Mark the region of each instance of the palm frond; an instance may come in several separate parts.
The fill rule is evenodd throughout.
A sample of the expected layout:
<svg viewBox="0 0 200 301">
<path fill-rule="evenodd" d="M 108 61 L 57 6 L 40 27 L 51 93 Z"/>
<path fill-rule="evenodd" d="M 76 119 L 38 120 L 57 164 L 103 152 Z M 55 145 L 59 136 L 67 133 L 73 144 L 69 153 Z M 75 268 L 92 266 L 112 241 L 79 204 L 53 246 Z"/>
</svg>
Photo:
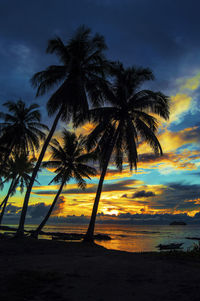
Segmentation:
<svg viewBox="0 0 200 301">
<path fill-rule="evenodd" d="M 133 167 L 134 166 L 137 171 L 137 164 L 138 160 L 137 147 L 136 143 L 138 139 L 137 131 L 136 130 L 133 124 L 131 119 L 130 118 L 127 120 L 126 135 L 126 148 L 125 150 L 128 155 L 128 161 L 130 168 L 131 171 Z"/>
<path fill-rule="evenodd" d="M 161 146 L 157 138 L 153 132 L 142 120 L 138 118 L 138 119 L 135 120 L 136 127 L 138 132 L 139 132 L 141 136 L 151 147 L 156 154 L 160 154 L 161 155 L 163 154 Z"/>
<path fill-rule="evenodd" d="M 62 144 L 58 142 L 55 138 L 50 146 L 51 152 L 51 160 L 43 163 L 43 167 L 51 168 L 55 169 L 56 176 L 51 180 L 50 184 L 54 182 L 57 183 L 61 183 L 64 181 L 66 184 L 71 178 L 75 178 L 78 184 L 78 186 L 84 189 L 86 185 L 84 178 L 90 179 L 90 176 L 96 174 L 96 169 L 85 164 L 94 157 L 93 153 L 86 153 L 84 146 L 86 142 L 85 137 L 81 135 L 77 138 L 76 134 L 63 129 L 62 136 Z"/>
<path fill-rule="evenodd" d="M 52 39 L 48 41 L 48 45 L 46 51 L 48 53 L 56 53 L 56 54 L 60 59 L 62 63 L 67 64 L 69 62 L 70 58 L 70 56 L 67 48 L 62 41 L 60 37 L 56 37 L 55 39 Z"/>
<path fill-rule="evenodd" d="M 169 97 L 166 96 L 160 92 L 155 92 L 148 90 L 143 90 L 132 96 L 129 100 L 129 106 L 133 105 L 134 109 L 139 109 L 143 111 L 154 113 L 160 116 L 166 120 L 169 118 L 169 113 L 170 115 L 169 108 Z"/>
<path fill-rule="evenodd" d="M 38 109 L 39 108 L 38 104 L 32 104 L 28 106 L 21 100 L 15 101 L 9 101 L 3 104 L 10 111 L 2 115 L 3 120 L 5 121 L 0 124 L 1 130 L 1 141 L 4 146 L 9 148 L 8 155 L 12 151 L 23 153 L 23 152 L 28 153 L 29 151 L 33 153 L 39 148 L 39 144 L 40 140 L 45 138 L 45 133 L 42 131 L 49 129 L 45 124 L 40 123 L 41 115 Z"/>
<path fill-rule="evenodd" d="M 156 132 L 158 128 L 158 122 L 156 118 L 142 111 L 137 110 L 133 110 L 131 113 L 133 121 L 134 120 L 137 118 L 141 119 L 153 132 Z"/>
<path fill-rule="evenodd" d="M 80 187 L 83 191 L 86 187 L 86 182 L 79 173 L 75 170 L 73 171 L 74 177 L 78 185 L 78 187 Z"/>
<path fill-rule="evenodd" d="M 37 88 L 37 91 L 36 96 L 42 96 L 56 85 L 63 81 L 66 76 L 67 72 L 66 68 L 65 66 L 61 66 L 51 65 L 53 66 L 49 66 L 46 70 L 39 72 L 36 73 L 31 79 L 31 83 L 33 87 Z"/>
</svg>

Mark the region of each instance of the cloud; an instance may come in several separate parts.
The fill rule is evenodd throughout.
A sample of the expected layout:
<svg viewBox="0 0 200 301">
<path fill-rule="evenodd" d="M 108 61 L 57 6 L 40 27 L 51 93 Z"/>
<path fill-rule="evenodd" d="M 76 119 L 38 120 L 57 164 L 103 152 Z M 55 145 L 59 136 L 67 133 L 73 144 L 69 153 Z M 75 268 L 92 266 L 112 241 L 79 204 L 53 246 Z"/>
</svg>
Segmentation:
<svg viewBox="0 0 200 301">
<path fill-rule="evenodd" d="M 177 182 L 178 183 L 170 183 L 163 185 L 146 185 L 137 190 L 134 194 L 128 193 L 121 195 L 121 205 L 123 204 L 121 212 L 125 213 L 130 212 L 131 214 L 141 212 L 141 208 L 145 213 L 155 214 L 160 213 L 164 214 L 165 213 L 175 214 L 180 213 L 184 213 L 188 212 L 189 215 L 195 215 L 200 209 L 200 185 L 194 184 L 181 183 Z"/>
<path fill-rule="evenodd" d="M 118 0 L 90 1 L 92 0 L 78 0 L 70 1 L 60 0 L 58 5 L 52 0 L 35 1 L 29 4 L 26 0 L 20 0 L 20 6 L 11 0 L 1 2 L 0 28 L 1 40 L 5 43 L 4 49 L 10 49 L 10 42 L 14 42 L 20 45 L 24 45 L 30 49 L 32 55 L 37 53 L 37 58 L 35 65 L 34 72 L 39 71 L 50 64 L 54 64 L 56 60 L 54 56 L 46 56 L 45 50 L 48 39 L 56 35 L 60 35 L 66 41 L 78 24 L 86 24 L 97 31 L 105 35 L 109 46 L 109 57 L 112 59 L 118 59 L 124 61 L 126 65 L 132 65 L 136 63 L 139 65 L 150 66 L 155 72 L 157 79 L 154 86 L 166 88 L 181 73 L 185 74 L 189 70 L 195 68 L 198 64 L 199 60 L 198 53 L 200 45 L 198 28 L 200 24 L 198 15 L 199 5 L 196 1 L 192 0 L 189 4 L 185 0 L 181 2 L 181 7 L 179 1 L 159 3 L 159 1 L 151 1 L 146 0 L 138 1 L 133 1 L 127 0 L 122 2 Z M 0 67 L 7 70 L 12 68 L 17 57 L 11 62 L 12 57 L 7 58 L 3 55 Z M 10 97 L 9 84 L 5 81 L 2 85 L 6 84 L 4 91 L 4 96 Z M 29 92 L 29 98 L 35 94 L 30 87 Z M 13 81 L 13 87 L 17 88 L 16 76 Z M 22 95 L 24 95 L 24 87 L 21 85 Z M 133 13 L 137 11 L 137 15 Z"/>
<path fill-rule="evenodd" d="M 178 148 L 183 146 L 184 145 L 194 143 L 200 143 L 200 127 L 198 126 L 194 126 L 192 127 L 186 128 L 182 130 L 177 131 L 173 131 L 167 130 L 160 135 L 158 137 L 161 144 L 164 152 L 176 151 Z"/>
<path fill-rule="evenodd" d="M 169 123 L 180 123 L 183 118 L 188 112 L 191 106 L 192 102 L 192 97 L 186 94 L 182 94 L 178 93 L 179 94 L 173 95 L 171 97 L 171 101 L 170 114 Z"/>
<path fill-rule="evenodd" d="M 122 220 L 122 223 L 133 224 L 151 224 L 159 224 L 157 225 L 163 224 L 168 225 L 172 222 L 176 220 L 177 221 L 184 221 L 187 223 L 199 223 L 199 222 L 195 217 L 193 218 L 184 213 L 185 214 L 166 214 L 168 213 L 162 214 L 133 214 L 127 213 L 125 214 L 120 214 L 119 213 L 118 218 Z"/>
<path fill-rule="evenodd" d="M 20 211 L 21 213 L 21 209 L 18 207 L 14 205 L 12 205 L 11 203 L 7 205 L 6 208 L 5 213 L 11 215 L 15 215 L 19 213 Z"/>
<path fill-rule="evenodd" d="M 146 198 L 150 197 L 155 196 L 155 193 L 151 191 L 139 190 L 133 194 L 124 194 L 120 197 L 125 198 Z"/>
<path fill-rule="evenodd" d="M 179 213 L 187 211 L 189 213 L 194 215 L 196 212 L 200 210 L 200 185 L 194 184 L 172 183 L 170 183 L 162 187 L 160 187 L 160 192 L 159 196 L 154 197 L 149 205 L 149 209 L 161 211 L 167 211 L 171 213 Z"/>
<path fill-rule="evenodd" d="M 128 196 L 127 194 L 124 194 L 120 197 L 125 198 L 129 197 Z"/>
<path fill-rule="evenodd" d="M 134 193 L 132 197 L 135 198 L 141 198 L 145 197 L 146 198 L 150 197 L 155 196 L 155 193 L 151 191 L 148 191 L 143 190 L 139 191 L 136 191 L 138 192 Z"/>
<path fill-rule="evenodd" d="M 199 224 L 199 219 L 200 213 L 198 212 L 192 217 L 185 213 L 181 214 L 152 214 L 144 213 L 140 214 L 122 213 L 117 216 L 115 215 L 106 214 L 102 212 L 98 213 L 96 223 L 99 224 L 121 224 L 144 225 L 168 225 L 172 222 L 176 220 L 177 221 L 183 221 L 189 224 Z M 83 215 L 78 216 L 74 215 L 66 215 L 68 216 L 51 217 L 48 222 L 48 225 L 52 225 L 61 224 L 65 225 L 68 224 L 79 224 L 83 225 L 84 224 L 88 225 L 91 217 Z M 16 216 L 6 215 L 4 220 L 7 222 L 17 223 L 18 220 Z M 27 224 L 38 223 L 38 218 L 33 218 L 28 216 L 26 220 Z M 137 232 L 141 230 L 136 230 Z"/>
<path fill-rule="evenodd" d="M 172 152 L 164 153 L 164 155 L 162 156 L 157 157 L 154 155 L 150 153 L 143 154 L 139 156 L 139 162 L 138 164 L 139 168 L 144 169 L 156 169 L 162 174 L 167 174 L 172 172 L 181 170 L 184 171 L 190 171 L 198 169 L 200 156 L 199 152 L 196 150 L 190 150 L 184 149 L 178 153 Z"/>
<path fill-rule="evenodd" d="M 30 205 L 28 211 L 28 215 L 32 218 L 44 218 L 46 215 L 50 207 L 50 205 L 46 205 L 45 203 L 36 203 L 38 204 Z"/>
<path fill-rule="evenodd" d="M 60 196 L 57 201 L 54 209 L 52 213 L 53 216 L 58 216 L 63 213 L 65 207 L 65 203 L 66 201 L 64 196 Z"/>
<path fill-rule="evenodd" d="M 123 201 L 115 204 L 111 202 L 104 202 L 102 205 L 97 217 L 97 223 L 110 223 L 135 224 L 168 224 L 172 221 L 177 220 L 183 220 L 189 223 L 199 223 L 200 199 L 196 198 L 200 195 L 200 185 L 192 185 L 176 183 L 176 184 L 173 183 L 159 188 L 162 194 L 158 194 L 153 198 L 153 202 L 135 201 L 129 200 L 129 203 L 138 206 L 138 214 L 128 210 L 134 208 L 127 206 L 123 207 Z M 64 223 L 80 223 L 84 224 L 89 222 L 90 216 L 84 215 L 65 215 L 60 206 L 62 206 L 64 200 L 62 198 L 60 202 L 49 220 L 49 224 Z M 46 214 L 50 206 L 43 203 L 38 203 L 34 205 L 30 205 L 28 209 L 27 223 L 39 223 Z M 5 217 L 5 221 L 15 222 L 19 219 L 19 215 L 21 211 L 20 207 L 12 205 L 9 205 Z M 193 217 L 188 215 L 185 211 L 192 212 Z M 191 190 L 193 194 L 191 199 Z M 83 201 L 82 206 L 83 208 Z"/>
<path fill-rule="evenodd" d="M 181 79 L 177 79 L 177 82 L 181 83 L 180 84 L 180 90 L 191 90 L 193 91 L 198 89 L 200 85 L 200 72 L 197 72 L 194 76 L 190 77 L 185 79 L 186 78 Z"/>
<path fill-rule="evenodd" d="M 40 219 L 45 217 L 51 205 L 46 205 L 43 201 L 42 203 L 38 203 L 31 205 L 28 206 L 28 214 L 27 212 L 28 218 L 38 219 L 39 217 Z M 59 197 L 51 215 L 52 216 L 58 216 L 61 214 L 63 214 L 63 212 L 65 205 L 65 199 L 62 195 L 61 197 Z M 11 204 L 9 204 L 6 208 L 6 215 L 11 216 L 19 216 L 21 213 L 21 207 L 16 206 Z"/>
<path fill-rule="evenodd" d="M 141 181 L 133 179 L 126 179 L 128 180 L 119 181 L 115 183 L 109 184 L 105 183 L 103 186 L 103 192 L 107 192 L 122 191 L 133 189 L 135 188 L 135 185 L 142 183 Z M 84 190 L 82 190 L 78 188 L 67 189 L 62 191 L 62 194 L 85 194 L 96 193 L 97 185 L 94 185 L 90 184 L 90 187 L 89 187 Z M 34 193 L 40 195 L 48 195 L 55 194 L 55 191 L 53 190 L 41 190 L 41 187 L 38 187 L 38 190 L 35 190 Z"/>
</svg>

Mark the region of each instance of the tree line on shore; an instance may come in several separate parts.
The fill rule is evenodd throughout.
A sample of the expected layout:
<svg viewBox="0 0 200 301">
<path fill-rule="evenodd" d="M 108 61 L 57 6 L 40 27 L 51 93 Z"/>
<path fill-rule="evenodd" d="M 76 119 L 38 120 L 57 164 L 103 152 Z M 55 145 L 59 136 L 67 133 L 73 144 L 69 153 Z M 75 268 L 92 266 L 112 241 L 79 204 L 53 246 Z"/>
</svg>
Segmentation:
<svg viewBox="0 0 200 301">
<path fill-rule="evenodd" d="M 37 179 L 37 175 L 41 168 L 53 168 L 55 175 L 52 181 L 59 185 L 59 189 L 45 218 L 34 232 L 34 236 L 37 237 L 51 214 L 64 186 L 73 178 L 81 189 L 86 189 L 86 179 L 96 175 L 96 171 L 92 164 L 93 160 L 99 162 L 100 176 L 89 225 L 84 241 L 93 242 L 94 227 L 105 176 L 111 157 L 121 172 L 124 161 L 129 164 L 131 170 L 137 167 L 138 157 L 137 148 L 139 143 L 144 141 L 149 144 L 156 154 L 162 155 L 162 148 L 156 136 L 158 129 L 157 115 L 166 120 L 169 116 L 169 98 L 162 93 L 149 90 L 140 90 L 141 85 L 146 81 L 155 79 L 150 68 L 134 67 L 125 68 L 121 62 L 114 62 L 107 59 L 105 54 L 107 47 L 103 36 L 99 34 L 92 34 L 90 29 L 84 26 L 80 26 L 69 40 L 65 44 L 59 36 L 48 41 L 47 53 L 56 54 L 59 60 L 59 64 L 50 66 L 34 75 L 31 80 L 33 87 L 37 89 L 36 97 L 44 95 L 51 89 L 55 90 L 47 102 L 46 107 L 49 116 L 56 116 L 50 129 L 41 122 L 41 115 L 38 104 L 26 105 L 23 100 L 4 102 L 5 111 L 0 113 L 0 145 L 1 187 L 6 181 L 10 184 L 7 194 L 0 204 L 1 209 L 0 220 L 1 224 L 9 197 L 15 193 L 17 186 L 22 191 L 26 188 L 18 229 L 15 236 L 20 237 L 24 235 L 25 220 L 32 188 Z M 75 129 L 88 122 L 93 124 L 92 130 L 86 137 L 63 129 L 61 143 L 53 136 L 60 120 L 67 125 L 71 120 Z M 48 162 L 43 160 L 48 147 L 50 149 L 51 157 Z M 34 155 L 38 152 L 37 161 Z"/>
</svg>

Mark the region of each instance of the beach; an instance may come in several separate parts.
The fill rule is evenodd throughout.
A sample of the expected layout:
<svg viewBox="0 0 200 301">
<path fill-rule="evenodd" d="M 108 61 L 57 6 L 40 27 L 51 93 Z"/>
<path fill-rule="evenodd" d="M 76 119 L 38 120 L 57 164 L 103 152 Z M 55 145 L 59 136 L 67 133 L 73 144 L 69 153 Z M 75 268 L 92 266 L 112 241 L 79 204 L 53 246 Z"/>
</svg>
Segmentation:
<svg viewBox="0 0 200 301">
<path fill-rule="evenodd" d="M 1 268 L 0 277 L 1 284 L 0 297 L 0 301 L 31 300 L 29 301 L 58 300 L 62 301 L 91 300 L 142 300 L 199 300 L 200 290 L 200 258 L 184 257 L 177 255 L 167 255 L 153 252 L 151 253 L 132 253 L 107 249 L 98 245 L 90 245 L 79 242 L 67 242 L 29 239 L 12 239 L 0 241 L 0 264 Z"/>
</svg>

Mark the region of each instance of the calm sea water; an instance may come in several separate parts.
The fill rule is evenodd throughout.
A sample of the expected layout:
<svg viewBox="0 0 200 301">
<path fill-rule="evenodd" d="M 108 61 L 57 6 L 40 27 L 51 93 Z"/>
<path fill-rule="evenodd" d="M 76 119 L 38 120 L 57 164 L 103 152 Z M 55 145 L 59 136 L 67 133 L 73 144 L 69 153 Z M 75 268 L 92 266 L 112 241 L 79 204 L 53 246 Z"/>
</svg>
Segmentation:
<svg viewBox="0 0 200 301">
<path fill-rule="evenodd" d="M 186 250 L 191 247 L 194 243 L 198 243 L 198 241 L 185 239 L 188 237 L 200 237 L 200 225 L 173 226 L 161 225 L 98 225 L 97 223 L 95 233 L 107 234 L 111 236 L 112 240 L 110 241 L 102 241 L 97 243 L 109 249 L 113 249 L 126 251 L 133 252 L 140 252 L 157 251 L 156 245 L 160 244 L 180 243 L 184 243 L 183 248 Z M 69 224 L 65 225 L 61 224 L 63 225 L 45 226 L 44 231 L 60 232 L 65 233 L 85 233 L 87 229 L 87 225 L 79 225 Z M 29 228 L 36 228 L 33 226 L 29 226 Z"/>
</svg>

